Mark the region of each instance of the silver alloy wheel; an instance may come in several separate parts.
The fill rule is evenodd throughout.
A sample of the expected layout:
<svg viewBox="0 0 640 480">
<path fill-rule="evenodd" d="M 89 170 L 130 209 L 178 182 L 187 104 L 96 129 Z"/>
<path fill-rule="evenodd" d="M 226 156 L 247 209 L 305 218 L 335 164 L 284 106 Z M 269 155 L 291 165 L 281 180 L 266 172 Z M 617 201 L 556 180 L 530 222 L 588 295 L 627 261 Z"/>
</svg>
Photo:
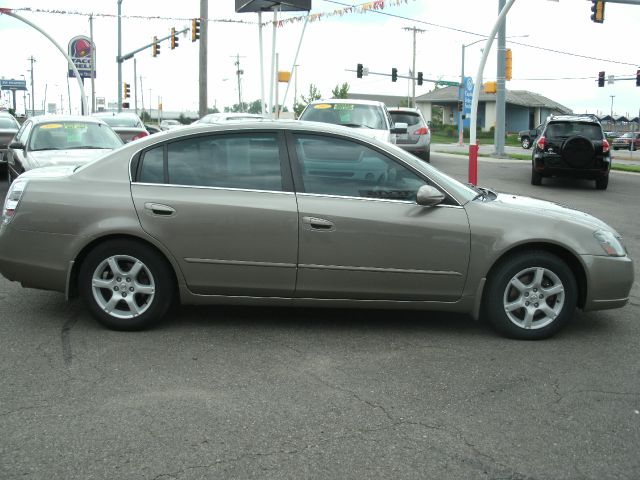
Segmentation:
<svg viewBox="0 0 640 480">
<path fill-rule="evenodd" d="M 92 288 L 93 296 L 98 305 L 105 313 L 116 318 L 124 319 L 137 317 L 146 311 L 152 303 L 156 292 L 155 282 L 150 270 L 143 262 L 131 256 L 125 255 L 114 255 L 102 261 L 93 272 L 92 279 Z"/>
<path fill-rule="evenodd" d="M 564 285 L 558 276 L 550 270 L 542 267 L 532 267 L 523 270 L 516 274 L 507 284 L 503 298 L 503 304 L 505 312 L 510 321 L 522 329 L 540 329 L 552 323 L 560 314 L 563 308 L 565 299 Z"/>
</svg>

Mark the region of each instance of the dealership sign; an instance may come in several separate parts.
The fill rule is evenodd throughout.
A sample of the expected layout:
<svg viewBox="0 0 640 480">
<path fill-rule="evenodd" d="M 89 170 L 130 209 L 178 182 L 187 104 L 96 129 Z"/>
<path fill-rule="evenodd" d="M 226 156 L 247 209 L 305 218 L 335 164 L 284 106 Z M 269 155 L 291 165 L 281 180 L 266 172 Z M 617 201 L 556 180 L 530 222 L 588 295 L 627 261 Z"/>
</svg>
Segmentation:
<svg viewBox="0 0 640 480">
<path fill-rule="evenodd" d="M 95 63 L 95 46 L 87 36 L 76 36 L 70 40 L 68 47 L 68 54 L 71 58 L 80 75 L 81 78 L 91 78 L 93 66 L 93 77 L 96 77 L 94 61 Z M 68 75 L 70 77 L 76 77 L 73 69 L 69 68 Z"/>
</svg>

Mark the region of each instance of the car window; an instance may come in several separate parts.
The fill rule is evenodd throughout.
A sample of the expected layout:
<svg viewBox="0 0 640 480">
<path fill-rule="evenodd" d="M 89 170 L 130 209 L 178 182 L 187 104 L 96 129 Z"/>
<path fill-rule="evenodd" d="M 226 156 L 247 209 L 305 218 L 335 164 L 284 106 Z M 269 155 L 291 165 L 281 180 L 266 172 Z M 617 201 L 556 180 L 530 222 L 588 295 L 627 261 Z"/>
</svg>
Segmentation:
<svg viewBox="0 0 640 480">
<path fill-rule="evenodd" d="M 26 145 L 29 136 L 32 128 L 33 123 L 31 121 L 27 121 L 22 125 L 21 129 L 17 132 L 16 136 L 16 140 L 24 145 Z"/>
<path fill-rule="evenodd" d="M 385 117 L 385 112 L 380 106 L 374 105 L 343 103 L 335 103 L 325 102 L 309 105 L 303 112 L 299 120 L 311 121 L 356 127 L 362 127 L 371 129 L 384 130 L 388 129 Z"/>
<path fill-rule="evenodd" d="M 112 127 L 125 127 L 142 128 L 142 125 L 138 119 L 134 117 L 122 116 L 105 116 L 99 118 Z"/>
<path fill-rule="evenodd" d="M 409 112 L 405 112 L 399 111 L 401 112 L 390 112 L 394 123 L 405 123 L 409 126 L 417 125 L 421 123 L 421 118 L 417 113 Z"/>
<path fill-rule="evenodd" d="M 139 178 L 140 182 L 227 188 L 233 188 L 278 191 L 283 191 L 280 161 L 280 151 L 276 134 L 264 133 L 249 133 L 195 137 L 166 144 L 166 158 L 167 177 L 164 176 L 164 163 L 160 164 L 160 153 L 155 149 L 147 151 L 143 157 Z"/>
<path fill-rule="evenodd" d="M 411 170 L 383 154 L 364 145 L 353 141 L 331 137 L 302 134 L 295 134 L 294 138 L 297 157 L 300 164 L 305 193 L 394 200 L 415 201 L 417 190 L 426 182 Z"/>
<path fill-rule="evenodd" d="M 3 116 L 0 116 L 0 128 L 5 129 L 16 129 L 19 127 L 18 123 L 13 120 L 12 118 Z"/>
</svg>

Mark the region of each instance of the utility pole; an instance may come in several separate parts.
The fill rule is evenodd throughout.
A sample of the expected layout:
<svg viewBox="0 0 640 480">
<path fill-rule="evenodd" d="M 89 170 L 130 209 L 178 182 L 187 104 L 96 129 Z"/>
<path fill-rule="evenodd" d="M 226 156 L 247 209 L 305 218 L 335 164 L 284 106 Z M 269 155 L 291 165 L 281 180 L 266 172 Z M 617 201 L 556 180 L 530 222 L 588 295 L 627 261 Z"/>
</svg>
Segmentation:
<svg viewBox="0 0 640 480">
<path fill-rule="evenodd" d="M 118 100 L 117 111 L 120 112 L 122 111 L 122 55 L 121 21 L 121 8 L 122 0 L 117 0 L 117 28 L 118 54 L 117 58 L 118 68 L 118 85 L 117 83 L 118 97 L 117 95 Z"/>
<path fill-rule="evenodd" d="M 501 23 L 498 30 L 497 55 L 497 67 L 496 104 L 496 123 L 494 137 L 494 142 L 495 148 L 494 155 L 499 157 L 504 156 L 505 136 L 506 100 L 505 83 L 505 63 L 506 41 L 506 17 Z M 498 0 L 499 6 L 498 13 L 500 13 L 506 4 L 506 0 Z"/>
<path fill-rule="evenodd" d="M 92 13 L 89 17 L 90 30 L 91 50 L 91 91 L 92 89 L 91 113 L 94 113 L 96 108 L 95 101 L 95 59 L 96 61 L 95 52 L 95 45 L 93 37 L 93 17 Z"/>
<path fill-rule="evenodd" d="M 244 110 L 243 103 L 242 104 L 241 82 L 241 76 L 242 76 L 244 72 L 240 67 L 240 58 L 246 58 L 244 57 L 240 57 L 238 53 L 235 57 L 237 61 L 233 63 L 236 65 L 237 84 L 238 88 L 238 98 L 239 102 L 238 104 L 241 112 L 245 111 Z"/>
<path fill-rule="evenodd" d="M 199 57 L 199 116 L 201 117 L 207 114 L 207 55 L 208 33 L 208 0 L 200 0 L 200 17 L 201 21 L 200 34 Z"/>
<path fill-rule="evenodd" d="M 144 77 L 140 76 L 139 78 L 140 84 L 141 99 L 142 109 L 143 113 L 145 111 L 144 100 L 144 95 L 143 82 L 142 82 Z"/>
<path fill-rule="evenodd" d="M 298 70 L 299 64 L 295 64 L 294 67 L 294 72 L 293 72 L 295 76 L 294 79 L 294 107 L 297 102 L 297 96 Z"/>
<path fill-rule="evenodd" d="M 610 95 L 611 99 L 611 106 L 610 115 L 613 120 L 613 102 L 615 95 Z"/>
<path fill-rule="evenodd" d="M 415 27 L 404 27 L 403 29 L 407 31 L 413 31 L 413 48 L 412 63 L 412 67 L 411 71 L 413 77 L 415 77 L 416 66 L 415 67 L 416 59 L 416 33 L 424 33 L 425 30 L 418 29 Z M 416 107 L 415 96 L 415 78 L 411 80 L 412 89 L 412 93 L 411 95 L 412 99 L 411 106 L 415 108 Z"/>
<path fill-rule="evenodd" d="M 29 60 L 31 65 L 30 71 L 31 87 L 31 116 L 35 115 L 34 114 L 35 104 L 34 85 L 34 81 L 33 64 L 36 60 L 32 55 L 26 60 Z"/>
<path fill-rule="evenodd" d="M 135 56 L 134 59 L 134 107 L 136 115 L 138 114 L 137 101 L 137 62 Z"/>
</svg>

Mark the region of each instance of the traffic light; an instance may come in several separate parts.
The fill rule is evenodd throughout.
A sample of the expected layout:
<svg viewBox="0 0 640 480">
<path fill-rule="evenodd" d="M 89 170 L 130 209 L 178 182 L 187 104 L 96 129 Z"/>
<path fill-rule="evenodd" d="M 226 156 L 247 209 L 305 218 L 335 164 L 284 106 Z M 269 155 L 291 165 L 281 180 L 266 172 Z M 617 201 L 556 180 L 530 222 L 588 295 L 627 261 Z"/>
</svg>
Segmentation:
<svg viewBox="0 0 640 480">
<path fill-rule="evenodd" d="M 463 109 L 463 102 L 459 100 L 457 103 L 457 111 L 461 112 Z"/>
<path fill-rule="evenodd" d="M 640 87 L 640 69 L 637 70 L 636 79 L 636 86 Z"/>
<path fill-rule="evenodd" d="M 512 79 L 512 53 L 511 49 L 506 49 L 505 54 L 505 79 L 508 81 Z"/>
<path fill-rule="evenodd" d="M 598 75 L 598 87 L 604 87 L 605 81 L 605 73 L 604 71 L 600 71 Z"/>
<path fill-rule="evenodd" d="M 123 85 L 123 96 L 125 99 L 130 97 L 130 86 L 128 83 L 124 82 Z"/>
<path fill-rule="evenodd" d="M 157 40 L 157 38 L 155 35 L 153 38 L 152 52 L 152 56 L 155 57 L 160 54 L 160 44 Z"/>
<path fill-rule="evenodd" d="M 122 104 L 122 108 L 127 109 L 130 107 L 130 106 L 129 102 L 123 102 Z"/>
<path fill-rule="evenodd" d="M 596 23 L 604 23 L 604 16 L 605 0 L 592 0 L 591 12 L 592 10 L 591 20 Z"/>
<path fill-rule="evenodd" d="M 423 74 L 422 72 L 418 72 L 417 75 L 417 83 L 419 86 L 423 85 Z"/>
<path fill-rule="evenodd" d="M 175 28 L 172 27 L 171 30 L 171 41 L 170 39 L 171 45 L 170 47 L 172 50 L 179 46 L 178 40 L 179 42 L 179 40 L 176 34 Z"/>
<path fill-rule="evenodd" d="M 363 76 L 363 65 L 359 63 L 358 65 L 357 63 L 357 78 L 362 78 Z"/>
<path fill-rule="evenodd" d="M 397 68 L 392 68 L 392 72 L 391 76 L 392 82 L 396 82 L 398 77 L 397 72 Z"/>
<path fill-rule="evenodd" d="M 198 18 L 194 18 L 193 20 L 192 18 L 191 34 L 191 38 L 192 42 L 194 42 L 200 38 L 200 19 Z"/>
</svg>

